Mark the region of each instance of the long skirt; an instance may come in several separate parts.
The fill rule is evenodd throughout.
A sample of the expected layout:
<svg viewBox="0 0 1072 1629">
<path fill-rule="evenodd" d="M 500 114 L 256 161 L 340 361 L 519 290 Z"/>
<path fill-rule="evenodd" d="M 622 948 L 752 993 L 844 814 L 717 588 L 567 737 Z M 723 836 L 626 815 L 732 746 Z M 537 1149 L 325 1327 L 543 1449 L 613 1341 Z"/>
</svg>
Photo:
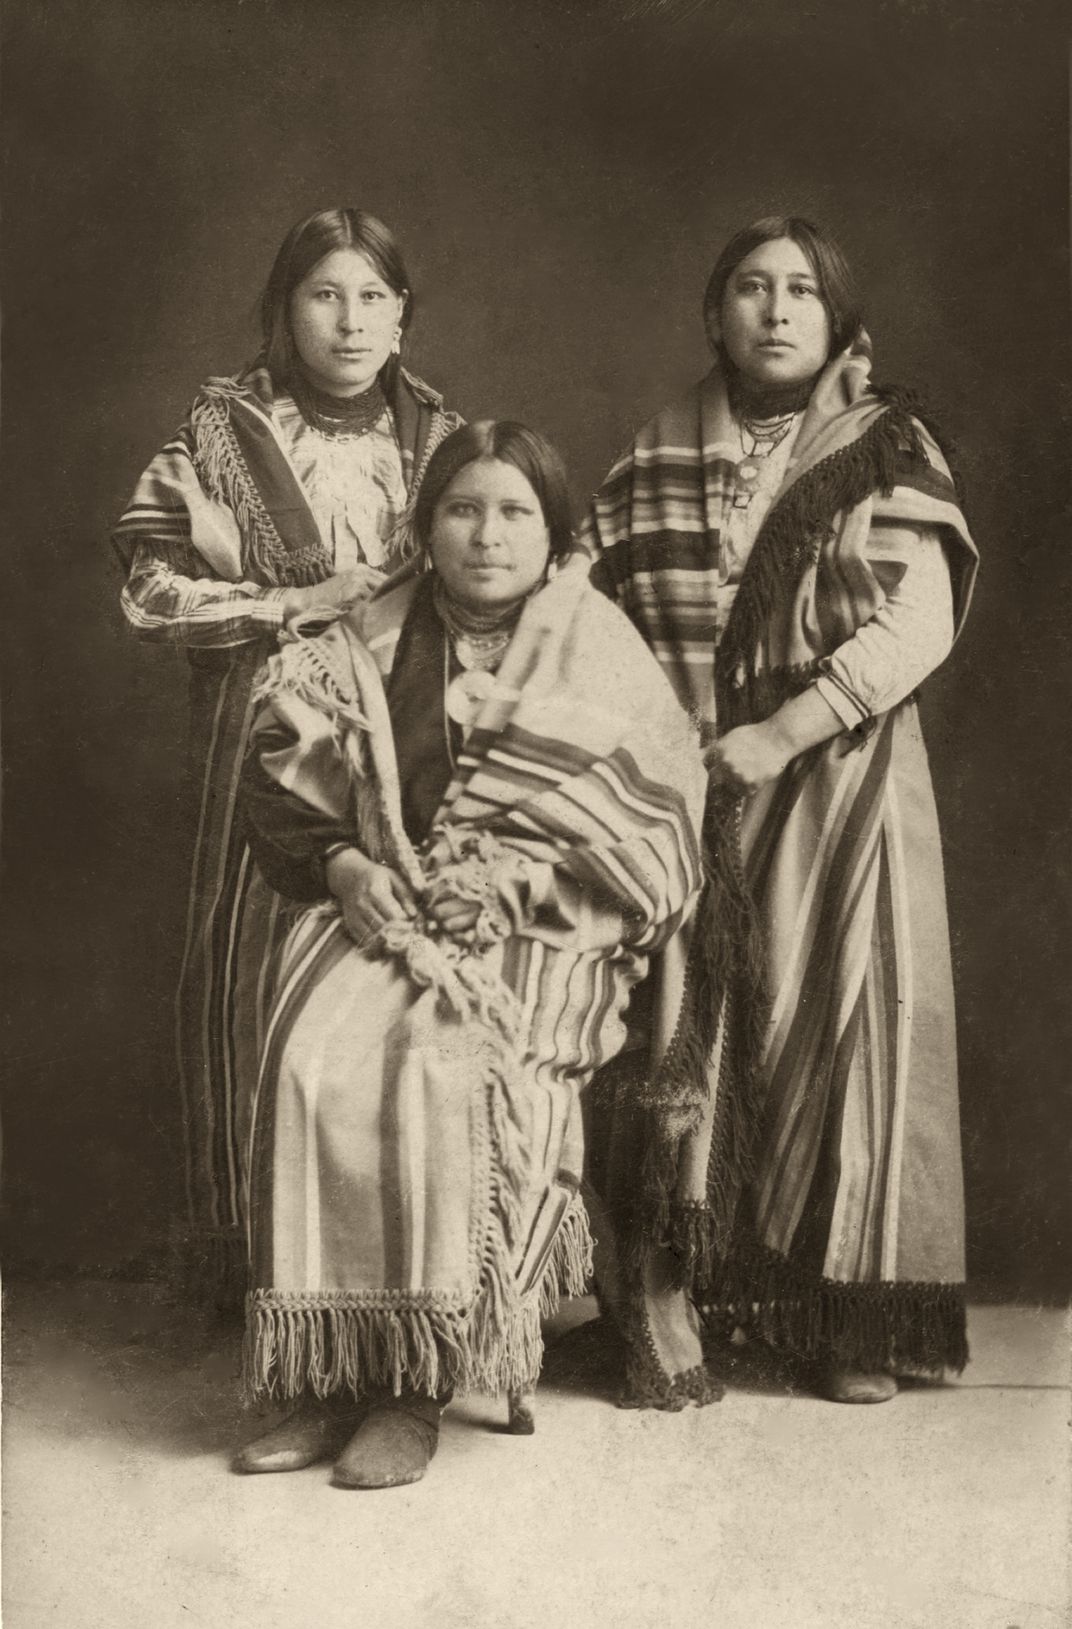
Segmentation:
<svg viewBox="0 0 1072 1629">
<path fill-rule="evenodd" d="M 911 701 L 886 714 L 866 744 L 849 750 L 840 741 L 805 759 L 744 805 L 739 854 L 765 946 L 766 1020 L 758 1068 L 750 1086 L 734 1078 L 734 1025 L 743 1021 L 730 996 L 722 1014 L 710 1067 L 712 1089 L 700 1130 L 685 1148 L 678 1188 L 699 1298 L 789 1350 L 855 1367 L 962 1368 L 967 1356 L 964 1328 L 964 1219 L 952 975 L 940 841 L 930 775 L 915 703 Z M 698 1243 L 707 1199 L 729 1182 L 740 1194 L 730 1239 Z M 724 1168 L 725 1124 L 744 1109 L 749 1123 L 734 1145 L 746 1154 L 735 1171 Z"/>
<path fill-rule="evenodd" d="M 225 1304 L 240 1304 L 245 1287 L 245 1239 L 250 1118 L 260 1052 L 272 996 L 272 970 L 289 920 L 283 903 L 261 878 L 245 841 L 236 805 L 238 784 L 250 731 L 252 686 L 270 646 L 262 641 L 228 651 L 191 651 L 190 726 L 187 769 L 188 821 L 194 844 L 183 959 L 176 997 L 176 1053 L 183 1112 L 187 1207 L 186 1268 L 196 1288 Z"/>
<path fill-rule="evenodd" d="M 579 1094 L 606 1045 L 620 1044 L 624 987 L 606 1002 L 605 959 L 512 938 L 483 957 L 488 990 L 505 985 L 509 1010 L 453 1011 L 439 990 L 419 986 L 394 959 L 376 959 L 353 945 L 331 905 L 304 911 L 285 946 L 275 1011 L 269 1027 L 254 1118 L 251 1169 L 251 1281 L 247 1320 L 246 1383 L 250 1395 L 361 1394 L 372 1387 L 411 1388 L 433 1395 L 467 1388 L 495 1392 L 534 1385 L 541 1362 L 540 1321 L 564 1294 L 582 1294 L 590 1268 L 590 1242 L 579 1186 L 583 1153 Z"/>
</svg>

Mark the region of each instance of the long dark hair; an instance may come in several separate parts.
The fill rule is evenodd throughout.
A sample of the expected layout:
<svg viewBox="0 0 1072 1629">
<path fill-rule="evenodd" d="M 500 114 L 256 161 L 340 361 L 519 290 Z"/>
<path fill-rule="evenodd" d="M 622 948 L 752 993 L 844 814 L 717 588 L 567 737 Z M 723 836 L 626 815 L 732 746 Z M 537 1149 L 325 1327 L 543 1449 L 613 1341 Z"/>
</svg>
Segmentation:
<svg viewBox="0 0 1072 1629">
<path fill-rule="evenodd" d="M 720 314 L 726 288 L 733 271 L 747 256 L 764 243 L 785 238 L 792 240 L 806 257 L 814 273 L 831 325 L 830 356 L 840 352 L 857 337 L 863 322 L 863 313 L 853 274 L 841 249 L 829 233 L 806 218 L 798 216 L 769 216 L 758 219 L 735 234 L 720 253 L 711 272 L 704 295 L 703 312 L 706 325 Z"/>
<path fill-rule="evenodd" d="M 340 248 L 351 248 L 364 255 L 381 278 L 404 303 L 399 325 L 405 330 L 413 317 L 414 299 L 400 248 L 388 227 L 375 216 L 350 207 L 316 211 L 291 227 L 278 251 L 261 298 L 260 313 L 265 358 L 274 383 L 285 387 L 294 373 L 296 355 L 290 324 L 290 303 L 295 289 L 324 257 Z"/>
<path fill-rule="evenodd" d="M 469 464 L 481 458 L 493 458 L 514 466 L 524 476 L 538 497 L 549 536 L 551 557 L 566 555 L 573 546 L 573 519 L 565 468 L 558 452 L 545 437 L 516 421 L 486 419 L 463 425 L 449 435 L 433 453 L 419 489 L 414 510 L 413 527 L 420 548 L 428 554 L 436 506 L 456 475 Z"/>
</svg>

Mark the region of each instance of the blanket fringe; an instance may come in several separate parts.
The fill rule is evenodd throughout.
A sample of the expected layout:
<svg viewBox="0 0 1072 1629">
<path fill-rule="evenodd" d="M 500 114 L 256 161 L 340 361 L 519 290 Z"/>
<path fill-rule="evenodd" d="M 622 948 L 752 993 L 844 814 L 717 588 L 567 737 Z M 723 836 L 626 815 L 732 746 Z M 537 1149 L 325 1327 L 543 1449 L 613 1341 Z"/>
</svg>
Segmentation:
<svg viewBox="0 0 1072 1629">
<path fill-rule="evenodd" d="M 957 1283 L 879 1281 L 854 1283 L 811 1277 L 790 1259 L 753 1241 L 739 1243 L 728 1260 L 722 1261 L 715 1244 L 713 1220 L 704 1206 L 681 1206 L 671 1218 L 670 1240 L 680 1259 L 694 1299 L 710 1325 L 748 1330 L 774 1348 L 801 1358 L 869 1372 L 901 1367 L 934 1373 L 963 1371 L 969 1356 L 966 1328 L 965 1285 Z"/>
<path fill-rule="evenodd" d="M 228 400 L 241 400 L 244 393 L 237 387 L 221 381 L 202 392 L 191 408 L 190 421 L 194 445 L 193 463 L 199 480 L 209 496 L 233 510 L 246 548 L 246 566 L 268 585 L 293 587 L 319 583 L 331 574 L 331 561 L 323 545 L 302 550 L 287 548 L 262 500 L 244 458 L 230 422 Z"/>
<path fill-rule="evenodd" d="M 352 1296 L 343 1291 L 319 1295 L 260 1290 L 247 1294 L 243 1382 L 246 1399 L 293 1398 L 310 1389 L 318 1398 L 340 1393 L 360 1396 L 371 1388 L 413 1389 L 428 1395 L 476 1390 L 493 1394 L 536 1386 L 543 1359 L 541 1321 L 557 1311 L 562 1298 L 585 1294 L 592 1271 L 592 1244 L 585 1207 L 578 1196 L 565 1214 L 539 1285 L 523 1299 L 502 1275 L 502 1252 L 492 1251 L 476 1302 L 471 1308 L 408 1304 L 391 1305 L 389 1296 Z"/>
<path fill-rule="evenodd" d="M 885 410 L 860 438 L 815 464 L 791 486 L 767 515 L 755 543 L 716 656 L 715 677 L 720 732 L 767 716 L 759 710 L 756 663 L 775 608 L 804 571 L 817 562 L 822 544 L 830 535 L 836 516 L 864 502 L 875 490 L 889 496 L 906 465 L 928 465 L 919 430 L 906 406 L 891 396 Z"/>
<path fill-rule="evenodd" d="M 555 1236 L 550 1257 L 538 1287 L 540 1317 L 546 1319 L 556 1315 L 563 1300 L 583 1296 L 588 1292 L 594 1270 L 594 1246 L 585 1205 L 578 1192 L 571 1202 Z"/>
</svg>

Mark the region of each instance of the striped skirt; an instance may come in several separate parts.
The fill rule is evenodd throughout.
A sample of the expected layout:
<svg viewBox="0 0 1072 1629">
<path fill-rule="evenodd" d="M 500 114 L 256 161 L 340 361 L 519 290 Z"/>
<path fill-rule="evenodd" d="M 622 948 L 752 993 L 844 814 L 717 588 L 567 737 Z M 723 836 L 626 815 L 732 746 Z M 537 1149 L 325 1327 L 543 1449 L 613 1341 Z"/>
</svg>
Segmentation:
<svg viewBox="0 0 1072 1629">
<path fill-rule="evenodd" d="M 595 1065 L 621 1044 L 629 981 L 609 956 L 514 937 L 483 958 L 521 1006 L 520 1038 L 505 1046 L 487 1020 L 459 1017 L 390 959 L 373 959 L 350 941 L 332 905 L 303 911 L 285 946 L 259 1083 L 252 1138 L 251 1279 L 247 1321 L 246 1382 L 250 1395 L 359 1394 L 375 1385 L 440 1394 L 449 1389 L 497 1392 L 534 1385 L 541 1363 L 540 1321 L 564 1295 L 584 1292 L 592 1248 L 579 1189 L 583 1151 L 579 1096 Z"/>
<path fill-rule="evenodd" d="M 250 730 L 252 685 L 270 647 L 260 642 L 228 651 L 191 651 L 190 730 L 186 782 L 187 820 L 194 839 L 183 959 L 176 997 L 176 1053 L 183 1112 L 188 1230 L 187 1269 L 194 1286 L 228 1304 L 240 1300 L 245 1287 L 246 1159 L 258 1063 L 272 992 L 272 967 L 288 922 L 284 904 L 266 885 L 252 861 L 236 808 L 238 785 Z"/>
</svg>

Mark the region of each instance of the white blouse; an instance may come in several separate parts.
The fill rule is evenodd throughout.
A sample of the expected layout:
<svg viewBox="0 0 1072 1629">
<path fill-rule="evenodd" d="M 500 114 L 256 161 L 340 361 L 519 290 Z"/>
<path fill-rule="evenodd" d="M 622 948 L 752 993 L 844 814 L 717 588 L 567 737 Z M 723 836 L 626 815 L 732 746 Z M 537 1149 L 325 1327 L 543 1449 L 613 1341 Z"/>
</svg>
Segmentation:
<svg viewBox="0 0 1072 1629">
<path fill-rule="evenodd" d="M 375 427 L 361 436 L 327 437 L 309 425 L 289 395 L 276 398 L 275 415 L 283 443 L 310 505 L 326 548 L 331 552 L 336 573 L 363 563 L 382 570 L 387 560 L 387 542 L 405 507 L 406 493 L 401 456 L 390 410 L 386 409 Z"/>
</svg>

